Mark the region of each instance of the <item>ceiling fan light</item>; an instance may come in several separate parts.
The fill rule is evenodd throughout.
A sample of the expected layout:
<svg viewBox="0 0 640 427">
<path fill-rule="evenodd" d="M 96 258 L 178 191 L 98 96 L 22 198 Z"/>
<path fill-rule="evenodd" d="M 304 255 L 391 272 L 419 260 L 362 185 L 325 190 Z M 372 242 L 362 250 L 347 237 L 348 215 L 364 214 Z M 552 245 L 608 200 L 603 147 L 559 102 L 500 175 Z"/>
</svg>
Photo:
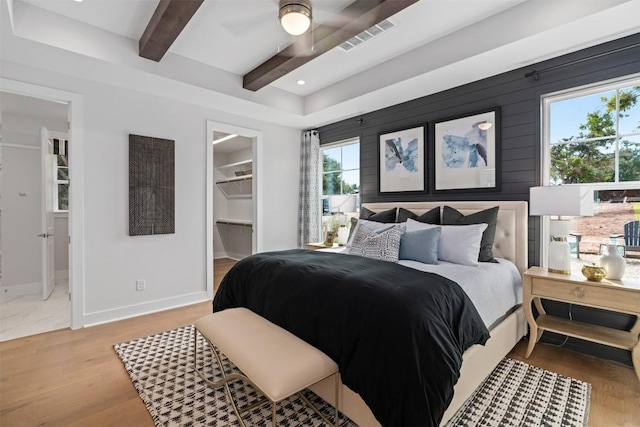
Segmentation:
<svg viewBox="0 0 640 427">
<path fill-rule="evenodd" d="M 282 26 L 286 32 L 292 35 L 300 35 L 307 31 L 311 24 L 312 17 L 311 10 L 311 6 L 309 2 L 304 0 L 280 0 L 280 5 L 279 18 Z"/>
</svg>

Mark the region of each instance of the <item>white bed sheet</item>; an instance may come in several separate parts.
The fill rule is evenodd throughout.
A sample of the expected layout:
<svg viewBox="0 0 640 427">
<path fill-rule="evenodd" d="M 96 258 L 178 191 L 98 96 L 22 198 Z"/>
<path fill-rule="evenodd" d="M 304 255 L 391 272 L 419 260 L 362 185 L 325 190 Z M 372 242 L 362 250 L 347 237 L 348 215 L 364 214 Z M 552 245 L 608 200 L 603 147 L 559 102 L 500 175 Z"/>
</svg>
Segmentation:
<svg viewBox="0 0 640 427">
<path fill-rule="evenodd" d="M 405 260 L 400 260 L 398 264 L 419 270 L 439 274 L 459 284 L 470 298 L 488 329 L 491 329 L 517 306 L 522 303 L 522 277 L 517 268 L 512 262 L 501 258 L 496 258 L 499 263 L 481 263 L 477 266 L 468 266 L 441 261 L 437 264 L 426 264 L 415 261 Z M 343 253 L 345 247 L 321 249 L 321 251 Z"/>
<path fill-rule="evenodd" d="M 490 329 L 507 315 L 511 313 L 514 307 L 522 303 L 522 277 L 514 264 L 505 259 L 497 258 L 498 263 L 481 263 L 477 266 L 468 266 L 440 261 L 438 265 L 424 264 L 416 261 L 400 260 L 399 264 L 419 270 L 435 273 L 446 277 L 460 285 L 472 301 L 486 326 Z"/>
</svg>

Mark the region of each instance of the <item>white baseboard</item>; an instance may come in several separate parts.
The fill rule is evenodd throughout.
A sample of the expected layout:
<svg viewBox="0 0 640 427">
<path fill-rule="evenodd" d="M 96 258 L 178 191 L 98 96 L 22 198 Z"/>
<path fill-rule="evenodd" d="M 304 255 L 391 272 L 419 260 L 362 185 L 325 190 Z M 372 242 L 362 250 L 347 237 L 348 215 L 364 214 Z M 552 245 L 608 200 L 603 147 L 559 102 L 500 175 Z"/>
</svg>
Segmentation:
<svg viewBox="0 0 640 427">
<path fill-rule="evenodd" d="M 167 310 L 210 300 L 205 291 L 159 300 L 142 303 L 93 313 L 88 313 L 83 316 L 83 325 L 86 327 L 107 323 Z"/>
<path fill-rule="evenodd" d="M 229 258 L 238 261 L 249 256 L 248 254 L 244 254 L 232 252 L 219 252 L 215 253 L 214 254 L 214 259 L 227 258 Z"/>
<path fill-rule="evenodd" d="M 42 286 L 41 282 L 30 283 L 10 286 L 0 286 L 0 292 L 4 295 L 13 296 L 30 295 L 28 294 L 42 293 Z"/>
<path fill-rule="evenodd" d="M 54 274 L 54 276 L 55 280 L 59 280 L 68 279 L 69 277 L 69 270 L 67 269 L 63 270 L 56 270 Z"/>
</svg>

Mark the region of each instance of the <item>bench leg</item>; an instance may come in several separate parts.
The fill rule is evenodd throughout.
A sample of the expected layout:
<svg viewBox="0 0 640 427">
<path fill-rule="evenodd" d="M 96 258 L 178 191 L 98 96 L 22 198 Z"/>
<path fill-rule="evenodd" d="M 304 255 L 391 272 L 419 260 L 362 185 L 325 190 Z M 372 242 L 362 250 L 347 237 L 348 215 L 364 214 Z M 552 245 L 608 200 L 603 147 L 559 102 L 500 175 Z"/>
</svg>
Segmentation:
<svg viewBox="0 0 640 427">
<path fill-rule="evenodd" d="M 257 402 L 244 408 L 240 411 L 237 406 L 228 385 L 229 382 L 239 379 L 245 380 L 252 384 L 250 380 L 246 376 L 235 373 L 227 375 L 217 350 L 213 344 L 207 339 L 208 342 L 217 362 L 223 378 L 220 381 L 214 382 L 208 379 L 200 369 L 198 369 L 197 359 L 198 349 L 198 341 L 197 336 L 198 332 L 197 328 L 194 328 L 194 368 L 197 373 L 204 382 L 214 388 L 219 388 L 220 386 L 224 386 L 235 414 L 242 427 L 246 427 L 243 419 L 240 414 L 240 412 L 244 412 L 264 403 L 268 400 L 267 399 L 263 399 Z"/>
<path fill-rule="evenodd" d="M 326 416 L 304 395 L 302 391 L 297 393 L 301 400 L 318 415 L 319 415 L 326 424 L 332 426 L 337 427 L 339 424 L 339 390 L 340 386 L 339 373 L 334 373 L 335 383 L 335 417 L 333 422 Z"/>
<path fill-rule="evenodd" d="M 277 426 L 277 415 L 276 406 L 276 402 L 272 402 L 272 426 L 275 427 Z"/>
<path fill-rule="evenodd" d="M 339 424 L 339 397 L 340 381 L 340 377 L 339 373 L 335 373 L 335 411 L 334 426 L 337 427 Z"/>
</svg>

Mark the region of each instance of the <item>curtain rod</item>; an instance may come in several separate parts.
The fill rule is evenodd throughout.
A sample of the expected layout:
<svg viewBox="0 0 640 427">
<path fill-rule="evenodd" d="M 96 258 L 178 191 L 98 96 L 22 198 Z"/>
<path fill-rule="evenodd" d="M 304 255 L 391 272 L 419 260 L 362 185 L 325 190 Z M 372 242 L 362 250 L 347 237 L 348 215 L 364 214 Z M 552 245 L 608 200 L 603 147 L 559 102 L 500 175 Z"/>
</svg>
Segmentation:
<svg viewBox="0 0 640 427">
<path fill-rule="evenodd" d="M 579 59 L 565 63 L 553 66 L 539 70 L 534 70 L 526 73 L 524 76 L 526 78 L 533 76 L 536 81 L 539 79 L 539 74 L 545 72 L 570 66 L 590 60 L 595 59 L 611 54 L 616 53 L 630 49 L 640 46 L 640 43 L 634 43 L 634 44 L 626 46 L 616 49 L 610 51 L 604 52 L 597 54 L 584 58 Z"/>
</svg>

